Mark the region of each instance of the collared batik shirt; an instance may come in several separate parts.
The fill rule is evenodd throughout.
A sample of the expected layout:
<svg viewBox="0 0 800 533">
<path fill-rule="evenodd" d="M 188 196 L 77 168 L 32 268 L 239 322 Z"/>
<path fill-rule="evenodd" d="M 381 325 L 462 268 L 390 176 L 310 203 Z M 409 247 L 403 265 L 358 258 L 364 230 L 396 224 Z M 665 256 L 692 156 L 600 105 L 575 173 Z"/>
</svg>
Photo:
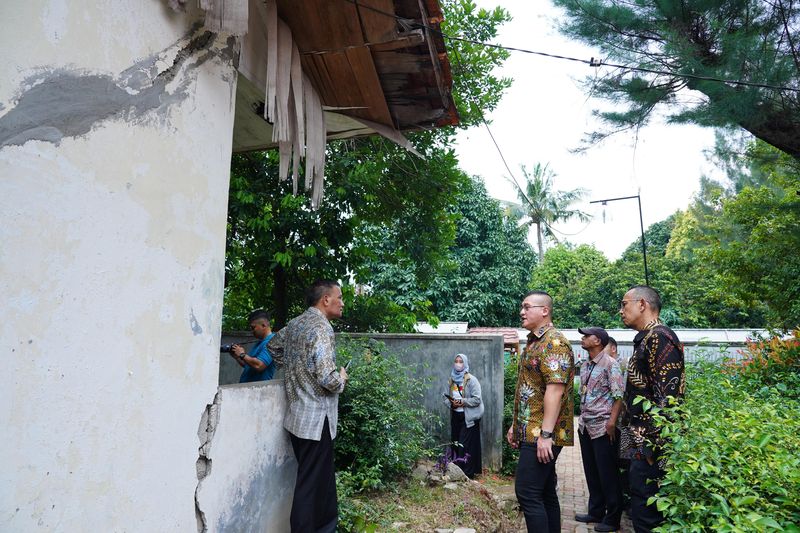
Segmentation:
<svg viewBox="0 0 800 533">
<path fill-rule="evenodd" d="M 529 334 L 527 346 L 520 356 L 518 370 L 518 377 L 515 398 L 512 433 L 516 442 L 534 443 L 540 434 L 544 412 L 544 396 L 547 384 L 558 383 L 566 385 L 554 431 L 554 444 L 558 446 L 573 446 L 573 401 L 572 386 L 574 375 L 574 363 L 572 350 L 570 344 L 564 335 L 550 325 Z"/>
<path fill-rule="evenodd" d="M 588 433 L 591 439 L 599 438 L 607 433 L 606 426 L 611 414 L 612 407 L 615 401 L 622 399 L 625 387 L 619 363 L 602 351 L 596 358 L 581 365 L 580 377 L 581 385 L 580 389 L 581 409 L 579 420 L 579 431 Z"/>
<path fill-rule="evenodd" d="M 623 458 L 646 457 L 653 457 L 661 446 L 658 429 L 654 426 L 651 414 L 646 412 L 643 399 L 649 401 L 652 406 L 663 407 L 668 405 L 670 396 L 681 400 L 685 392 L 684 348 L 671 328 L 654 321 L 634 337 L 634 352 L 629 359 L 625 397 L 625 411 L 622 418 L 620 446 L 620 454 Z"/>
<path fill-rule="evenodd" d="M 336 435 L 338 416 L 338 394 L 343 391 L 345 384 L 337 370 L 335 358 L 335 339 L 333 330 L 327 318 L 316 307 L 309 307 L 305 312 L 291 321 L 273 337 L 268 346 L 274 360 L 285 367 L 285 375 L 284 382 L 288 406 L 284 421 L 284 428 L 297 437 L 314 440 L 320 440 L 325 419 L 327 416 L 332 440 Z"/>
</svg>

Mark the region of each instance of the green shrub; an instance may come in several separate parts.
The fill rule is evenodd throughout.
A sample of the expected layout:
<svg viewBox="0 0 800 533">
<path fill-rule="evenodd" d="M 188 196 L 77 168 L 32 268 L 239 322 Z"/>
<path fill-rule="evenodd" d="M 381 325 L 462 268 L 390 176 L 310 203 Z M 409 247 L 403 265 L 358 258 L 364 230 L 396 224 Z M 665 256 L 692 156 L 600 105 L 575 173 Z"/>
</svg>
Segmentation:
<svg viewBox="0 0 800 533">
<path fill-rule="evenodd" d="M 757 396 L 767 397 L 774 391 L 788 398 L 800 400 L 800 329 L 796 329 L 791 337 L 783 339 L 779 335 L 766 340 L 760 340 L 747 343 L 745 349 L 741 351 L 743 358 L 737 361 L 729 361 L 725 363 L 726 372 L 736 380 L 737 384 Z"/>
<path fill-rule="evenodd" d="M 503 415 L 502 438 L 502 462 L 501 473 L 505 475 L 511 475 L 515 474 L 517 464 L 519 456 L 519 451 L 511 447 L 506 440 L 506 433 L 508 429 L 512 425 L 513 419 L 514 402 L 518 373 L 518 356 L 512 356 L 506 362 L 504 368 L 504 394 Z"/>
<path fill-rule="evenodd" d="M 666 438 L 667 474 L 655 499 L 656 505 L 665 514 L 666 522 L 658 531 L 731 531 L 783 531 L 800 532 L 800 437 L 797 430 L 800 417 L 800 404 L 795 391 L 784 390 L 786 384 L 774 382 L 775 372 L 791 380 L 797 377 L 791 355 L 788 360 L 780 359 L 797 346 L 773 344 L 771 349 L 779 350 L 778 358 L 765 354 L 773 363 L 770 373 L 749 369 L 755 363 L 716 365 L 707 363 L 687 367 L 687 397 L 669 418 L 658 412 L 656 418 Z"/>
<path fill-rule="evenodd" d="M 338 531 L 358 533 L 370 533 L 378 531 L 379 525 L 380 512 L 371 503 L 369 497 L 359 498 L 359 494 L 353 489 L 357 485 L 348 471 L 337 472 L 336 480 L 338 503 Z"/>
<path fill-rule="evenodd" d="M 383 344 L 363 339 L 342 339 L 337 344 L 337 363 L 344 365 L 351 361 L 348 384 L 339 401 L 339 423 L 335 447 L 335 460 L 337 471 L 347 471 L 347 482 L 354 492 L 383 488 L 390 485 L 407 474 L 418 459 L 431 453 L 430 435 L 426 428 L 432 425 L 431 416 L 422 406 L 422 393 L 425 388 L 422 380 L 411 377 L 407 367 L 403 366 L 394 354 L 387 352 Z"/>
</svg>

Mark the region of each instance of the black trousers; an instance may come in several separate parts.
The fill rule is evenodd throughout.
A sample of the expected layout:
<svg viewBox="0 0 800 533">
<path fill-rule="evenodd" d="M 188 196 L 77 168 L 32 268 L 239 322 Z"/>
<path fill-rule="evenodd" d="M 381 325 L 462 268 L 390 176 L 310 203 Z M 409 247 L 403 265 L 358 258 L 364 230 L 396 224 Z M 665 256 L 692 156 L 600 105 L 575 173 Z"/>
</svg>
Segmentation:
<svg viewBox="0 0 800 533">
<path fill-rule="evenodd" d="M 516 496 L 525 518 L 528 533 L 560 533 L 560 506 L 556 490 L 557 478 L 555 466 L 557 458 L 562 448 L 561 446 L 552 446 L 554 459 L 548 463 L 539 463 L 537 456 L 537 447 L 533 444 L 523 443 L 520 448 L 520 456 L 516 472 L 515 487 Z"/>
<path fill-rule="evenodd" d="M 619 481 L 618 464 L 618 438 L 613 444 L 607 434 L 592 440 L 587 431 L 579 431 L 579 439 L 585 476 L 589 492 L 588 514 L 606 525 L 618 527 L 620 523 L 622 511 L 622 494 Z"/>
<path fill-rule="evenodd" d="M 290 433 L 293 450 L 298 463 L 298 468 L 290 519 L 291 533 L 335 533 L 338 521 L 338 508 L 334 464 L 333 445 L 327 417 L 324 424 L 320 441 L 300 438 Z"/>
<path fill-rule="evenodd" d="M 658 492 L 658 482 L 663 478 L 664 473 L 656 464 L 650 465 L 647 459 L 632 459 L 630 463 L 629 474 L 631 497 L 631 516 L 635 533 L 649 533 L 663 522 L 663 514 L 657 510 L 656 505 L 647 505 L 647 500 Z"/>
<path fill-rule="evenodd" d="M 461 444 L 451 446 L 451 451 L 452 455 L 456 460 L 456 465 L 460 467 L 467 476 L 471 478 L 482 473 L 482 453 L 480 435 L 480 420 L 474 422 L 473 426 L 468 428 L 465 421 L 465 413 L 451 410 L 451 442 Z"/>
</svg>

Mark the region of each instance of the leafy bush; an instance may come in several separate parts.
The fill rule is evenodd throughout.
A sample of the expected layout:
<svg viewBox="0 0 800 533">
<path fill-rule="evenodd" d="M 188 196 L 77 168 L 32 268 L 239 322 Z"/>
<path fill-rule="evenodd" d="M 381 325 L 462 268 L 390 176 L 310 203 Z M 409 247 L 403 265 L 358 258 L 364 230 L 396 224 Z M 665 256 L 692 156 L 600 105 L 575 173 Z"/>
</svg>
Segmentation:
<svg viewBox="0 0 800 533">
<path fill-rule="evenodd" d="M 795 341 L 773 341 L 748 347 L 750 363 L 728 363 L 720 367 L 707 363 L 688 368 L 686 401 L 675 409 L 677 416 L 665 417 L 663 413 L 655 413 L 666 439 L 667 474 L 655 499 L 657 507 L 665 514 L 666 521 L 659 531 L 781 531 L 800 532 L 800 436 L 797 431 L 800 408 L 796 381 L 791 392 L 784 383 L 774 383 L 774 375 L 797 381 L 798 348 Z"/>
<path fill-rule="evenodd" d="M 423 383 L 418 379 L 414 379 L 394 354 L 386 352 L 383 344 L 368 340 L 352 339 L 337 342 L 337 361 L 344 366 L 352 360 L 349 370 L 349 380 L 345 392 L 340 396 L 338 433 L 335 442 L 335 461 L 337 470 L 347 472 L 347 480 L 354 492 L 386 487 L 408 473 L 415 462 L 430 452 L 430 434 L 425 428 L 431 425 L 431 416 L 422 406 Z"/>
<path fill-rule="evenodd" d="M 359 498 L 357 491 L 353 488 L 357 485 L 348 471 L 337 472 L 336 480 L 338 503 L 338 531 L 366 533 L 378 532 L 380 513 L 370 502 L 369 498 Z"/>
<path fill-rule="evenodd" d="M 515 473 L 519 455 L 519 451 L 511 447 L 506 440 L 506 433 L 508 429 L 512 425 L 515 394 L 518 374 L 518 356 L 512 356 L 506 361 L 504 369 L 504 398 L 502 436 L 502 462 L 501 473 L 505 475 L 512 475 Z"/>
<path fill-rule="evenodd" d="M 757 396 L 770 395 L 773 390 L 787 397 L 800 401 L 800 329 L 796 329 L 790 338 L 783 339 L 779 335 L 766 340 L 749 342 L 741 352 L 743 359 L 736 361 L 728 361 L 725 365 L 726 371 L 736 379 L 738 384 Z"/>
</svg>

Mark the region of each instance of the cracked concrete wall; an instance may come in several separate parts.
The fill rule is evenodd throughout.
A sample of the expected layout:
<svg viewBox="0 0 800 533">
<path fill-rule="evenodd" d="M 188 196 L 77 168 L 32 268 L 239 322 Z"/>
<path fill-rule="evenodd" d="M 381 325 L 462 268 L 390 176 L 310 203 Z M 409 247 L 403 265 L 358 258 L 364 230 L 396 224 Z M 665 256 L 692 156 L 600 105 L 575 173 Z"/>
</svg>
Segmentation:
<svg viewBox="0 0 800 533">
<path fill-rule="evenodd" d="M 283 430 L 283 417 L 286 407 L 285 395 L 282 380 L 262 383 L 226 385 L 221 387 L 213 404 L 209 405 L 199 427 L 200 453 L 198 460 L 198 484 L 196 496 L 199 532 L 289 532 L 289 519 L 297 467 L 287 432 Z"/>
<path fill-rule="evenodd" d="M 217 391 L 227 200 L 236 76 L 234 40 L 198 30 L 203 15 L 196 8 L 177 14 L 160 1 L 114 0 L 75 3 L 64 0 L 13 0 L 0 3 L 0 217 L 0 292 L 4 299 L 0 324 L 0 405 L 4 439 L 0 440 L 0 531 L 186 531 L 196 529 L 195 505 L 198 415 Z"/>
</svg>

